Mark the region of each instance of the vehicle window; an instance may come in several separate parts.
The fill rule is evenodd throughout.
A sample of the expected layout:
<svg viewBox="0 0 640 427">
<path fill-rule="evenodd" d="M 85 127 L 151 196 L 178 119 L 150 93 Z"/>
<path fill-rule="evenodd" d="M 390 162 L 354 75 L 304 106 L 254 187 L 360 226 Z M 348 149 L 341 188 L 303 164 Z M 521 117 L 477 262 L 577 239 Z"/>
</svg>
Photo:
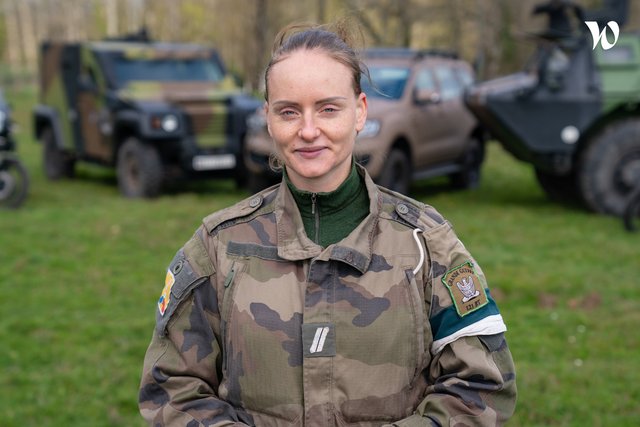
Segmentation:
<svg viewBox="0 0 640 427">
<path fill-rule="evenodd" d="M 438 91 L 432 74 L 430 70 L 424 69 L 419 72 L 416 79 L 416 90 L 423 90 Z"/>
<path fill-rule="evenodd" d="M 114 66 L 115 76 L 118 86 L 122 86 L 131 81 L 201 81 L 218 82 L 224 78 L 223 72 L 215 61 L 205 58 L 183 59 L 164 58 L 158 59 L 133 58 L 117 57 L 114 62 Z"/>
<path fill-rule="evenodd" d="M 409 74 L 409 68 L 397 67 L 370 66 L 369 71 L 373 85 L 365 75 L 361 80 L 361 86 L 366 95 L 371 98 L 381 98 L 397 100 L 401 98 L 405 88 Z"/>
<path fill-rule="evenodd" d="M 455 98 L 461 95 L 463 91 L 463 87 L 457 80 L 452 69 L 450 67 L 442 66 L 437 66 L 435 69 L 435 73 L 439 83 L 440 87 L 440 91 L 441 99 L 444 101 Z"/>
<path fill-rule="evenodd" d="M 474 80 L 473 76 L 470 71 L 466 68 L 462 67 L 456 67 L 455 70 L 457 76 L 459 81 L 461 82 L 464 88 L 466 88 L 472 85 Z"/>
</svg>

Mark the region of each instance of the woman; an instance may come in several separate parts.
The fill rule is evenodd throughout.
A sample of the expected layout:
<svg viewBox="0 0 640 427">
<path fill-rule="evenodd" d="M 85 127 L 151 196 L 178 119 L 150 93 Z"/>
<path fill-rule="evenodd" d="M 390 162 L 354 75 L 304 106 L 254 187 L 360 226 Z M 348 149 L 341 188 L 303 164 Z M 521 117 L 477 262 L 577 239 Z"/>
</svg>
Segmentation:
<svg viewBox="0 0 640 427">
<path fill-rule="evenodd" d="M 146 356 L 140 395 L 140 410 L 151 425 L 366 426 L 494 425 L 503 423 L 514 411 L 516 393 L 514 366 L 503 334 L 506 328 L 486 286 L 485 278 L 450 226 L 433 208 L 375 185 L 364 169 L 354 163 L 352 152 L 356 137 L 366 121 L 367 100 L 359 85 L 363 69 L 341 29 L 290 28 L 280 34 L 265 74 L 267 124 L 284 167 L 283 183 L 208 217 L 171 262 L 158 306 L 157 325 Z"/>
</svg>

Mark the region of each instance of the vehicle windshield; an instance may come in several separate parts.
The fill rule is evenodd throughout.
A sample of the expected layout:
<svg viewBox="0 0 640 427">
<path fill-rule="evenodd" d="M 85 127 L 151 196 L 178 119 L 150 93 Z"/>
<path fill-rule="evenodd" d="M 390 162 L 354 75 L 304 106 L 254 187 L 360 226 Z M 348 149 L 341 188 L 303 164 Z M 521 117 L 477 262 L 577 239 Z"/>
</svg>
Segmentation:
<svg viewBox="0 0 640 427">
<path fill-rule="evenodd" d="M 369 71 L 373 85 L 366 76 L 361 77 L 361 85 L 363 90 L 369 98 L 379 98 L 397 100 L 401 98 L 409 76 L 410 71 L 409 68 L 403 67 L 375 66 L 369 66 Z"/>
<path fill-rule="evenodd" d="M 114 59 L 114 76 L 118 86 L 123 86 L 132 81 L 194 81 L 217 82 L 223 79 L 224 75 L 218 64 L 211 58 L 190 58 L 186 59 L 168 58 L 158 58 L 154 59 L 142 58 L 133 58 L 119 57 Z"/>
</svg>

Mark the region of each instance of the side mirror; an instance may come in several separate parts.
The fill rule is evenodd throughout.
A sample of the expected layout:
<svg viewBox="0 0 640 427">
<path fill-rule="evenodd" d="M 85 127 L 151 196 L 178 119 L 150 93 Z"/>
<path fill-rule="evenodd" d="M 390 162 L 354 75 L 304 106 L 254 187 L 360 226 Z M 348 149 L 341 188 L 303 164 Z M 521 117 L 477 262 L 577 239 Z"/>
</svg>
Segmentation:
<svg viewBox="0 0 640 427">
<path fill-rule="evenodd" d="M 92 78 L 88 75 L 84 74 L 79 77 L 78 83 L 78 87 L 79 91 L 89 92 L 93 93 L 97 93 L 98 91 L 97 85 L 95 83 Z"/>
<path fill-rule="evenodd" d="M 440 93 L 429 89 L 416 89 L 414 93 L 414 101 L 418 104 L 437 104 L 441 102 L 441 98 Z"/>
</svg>

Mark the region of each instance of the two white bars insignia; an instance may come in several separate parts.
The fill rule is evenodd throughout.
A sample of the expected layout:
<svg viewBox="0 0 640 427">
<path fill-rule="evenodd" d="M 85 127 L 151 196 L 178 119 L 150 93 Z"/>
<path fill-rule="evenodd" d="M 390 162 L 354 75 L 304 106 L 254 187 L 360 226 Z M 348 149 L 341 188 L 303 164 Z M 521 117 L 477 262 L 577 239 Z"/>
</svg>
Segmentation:
<svg viewBox="0 0 640 427">
<path fill-rule="evenodd" d="M 329 327 L 317 327 L 314 338 L 312 344 L 310 348 L 310 353 L 317 353 L 322 352 L 326 338 L 329 332 Z"/>
</svg>

